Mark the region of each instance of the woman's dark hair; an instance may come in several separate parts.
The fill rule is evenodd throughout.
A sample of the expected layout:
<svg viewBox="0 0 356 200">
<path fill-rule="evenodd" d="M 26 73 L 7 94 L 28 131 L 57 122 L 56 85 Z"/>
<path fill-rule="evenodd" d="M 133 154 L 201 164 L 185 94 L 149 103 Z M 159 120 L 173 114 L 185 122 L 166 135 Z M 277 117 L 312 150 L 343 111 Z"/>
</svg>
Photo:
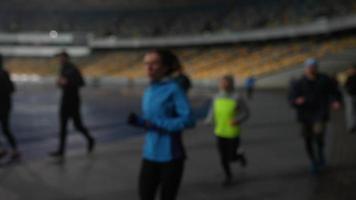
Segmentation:
<svg viewBox="0 0 356 200">
<path fill-rule="evenodd" d="M 182 67 L 181 63 L 179 59 L 172 51 L 165 49 L 156 49 L 149 51 L 152 53 L 157 53 L 159 56 L 161 60 L 163 66 L 168 68 L 167 73 L 167 75 L 171 75 L 174 72 Z"/>
</svg>

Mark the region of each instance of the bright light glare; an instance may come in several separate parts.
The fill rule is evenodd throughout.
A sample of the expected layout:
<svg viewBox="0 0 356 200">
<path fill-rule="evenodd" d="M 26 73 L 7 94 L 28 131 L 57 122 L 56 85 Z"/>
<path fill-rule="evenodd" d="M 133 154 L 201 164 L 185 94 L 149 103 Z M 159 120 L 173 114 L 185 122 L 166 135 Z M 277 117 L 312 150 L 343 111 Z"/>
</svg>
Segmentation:
<svg viewBox="0 0 356 200">
<path fill-rule="evenodd" d="M 53 39 L 57 38 L 58 36 L 58 32 L 54 30 L 52 30 L 49 32 L 49 36 Z"/>
</svg>

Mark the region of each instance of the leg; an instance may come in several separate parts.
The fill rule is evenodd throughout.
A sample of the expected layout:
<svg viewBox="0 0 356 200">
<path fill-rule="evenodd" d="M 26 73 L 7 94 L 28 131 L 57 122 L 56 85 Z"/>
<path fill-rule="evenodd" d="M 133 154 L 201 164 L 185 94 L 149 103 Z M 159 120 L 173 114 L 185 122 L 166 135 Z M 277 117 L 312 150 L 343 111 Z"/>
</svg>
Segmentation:
<svg viewBox="0 0 356 200">
<path fill-rule="evenodd" d="M 80 132 L 88 139 L 90 139 L 91 138 L 86 127 L 83 125 L 82 118 L 80 114 L 80 108 L 76 108 L 73 112 L 73 120 L 75 128 Z"/>
<path fill-rule="evenodd" d="M 184 168 L 184 161 L 182 160 L 178 160 L 180 161 L 176 161 L 168 163 L 169 164 L 164 164 L 164 167 L 162 168 L 161 177 L 161 200 L 175 200 L 179 189 L 183 174 Z"/>
<path fill-rule="evenodd" d="M 351 103 L 350 102 L 351 106 L 350 110 L 351 114 L 350 112 L 350 117 L 349 121 L 350 123 L 349 127 L 349 131 L 351 131 L 351 133 L 355 133 L 356 131 L 356 96 L 352 96 L 350 99 Z"/>
<path fill-rule="evenodd" d="M 9 122 L 10 113 L 6 113 L 3 117 L 1 117 L 2 130 L 8 141 L 13 151 L 13 152 L 17 152 L 17 144 L 15 139 L 10 129 Z"/>
<path fill-rule="evenodd" d="M 248 99 L 251 99 L 251 88 L 249 87 L 247 88 L 246 89 L 246 95 Z"/>
<path fill-rule="evenodd" d="M 239 161 L 241 157 L 241 154 L 238 153 L 238 151 L 240 144 L 240 139 L 238 136 L 237 138 L 231 139 L 231 143 L 232 143 L 230 152 L 230 156 L 232 161 Z"/>
<path fill-rule="evenodd" d="M 230 158 L 231 151 L 230 146 L 231 146 L 227 139 L 217 137 L 217 142 L 218 150 L 220 157 L 221 164 L 225 174 L 226 180 L 227 181 L 231 181 L 232 177 L 232 175 L 230 167 Z"/>
<path fill-rule="evenodd" d="M 69 112 L 65 109 L 61 109 L 60 114 L 60 141 L 58 152 L 58 154 L 63 155 L 65 152 L 66 141 L 67 135 L 67 124 L 70 117 Z"/>
<path fill-rule="evenodd" d="M 247 159 L 244 152 L 239 152 L 240 144 L 241 142 L 240 137 L 238 137 L 233 140 L 233 149 L 234 157 L 234 161 L 239 161 L 242 167 L 246 167 L 247 165 Z"/>
<path fill-rule="evenodd" d="M 80 113 L 80 109 L 79 107 L 75 109 L 73 113 L 73 119 L 74 125 L 79 132 L 82 133 L 87 140 L 88 142 L 88 151 L 89 153 L 93 151 L 94 147 L 94 140 L 92 136 L 90 134 L 88 130 L 83 124 L 82 119 Z"/>
<path fill-rule="evenodd" d="M 346 120 L 347 128 L 349 132 L 353 132 L 353 130 L 355 127 L 355 120 L 354 116 L 355 112 L 355 104 L 353 102 L 353 98 L 348 94 L 346 94 L 344 99 L 345 103 L 345 108 Z"/>
<path fill-rule="evenodd" d="M 154 200 L 160 180 L 160 177 L 159 168 L 158 164 L 143 160 L 139 177 L 139 196 L 141 200 Z"/>
<path fill-rule="evenodd" d="M 325 136 L 326 124 L 322 122 L 315 125 L 317 126 L 314 131 L 315 131 L 315 137 L 318 153 L 318 160 L 317 158 L 318 163 L 322 166 L 324 166 L 326 161 L 325 158 L 324 148 L 325 144 Z"/>
<path fill-rule="evenodd" d="M 315 130 L 315 125 L 313 124 L 304 124 L 303 127 L 303 132 L 305 144 L 305 147 L 308 155 L 311 162 L 311 173 L 314 175 L 318 174 L 320 170 L 320 165 L 315 154 L 314 146 L 314 142 L 316 137 Z"/>
<path fill-rule="evenodd" d="M 7 154 L 7 152 L 3 147 L 2 143 L 0 143 L 0 159 L 4 158 Z M 5 123 L 4 121 L 4 117 L 0 115 L 0 122 L 3 130 L 3 127 Z"/>
<path fill-rule="evenodd" d="M 302 127 L 302 132 L 304 140 L 305 146 L 306 151 L 308 156 L 312 163 L 316 161 L 316 157 L 314 153 L 313 143 L 313 139 L 314 135 L 312 125 L 308 124 L 303 124 Z"/>
</svg>

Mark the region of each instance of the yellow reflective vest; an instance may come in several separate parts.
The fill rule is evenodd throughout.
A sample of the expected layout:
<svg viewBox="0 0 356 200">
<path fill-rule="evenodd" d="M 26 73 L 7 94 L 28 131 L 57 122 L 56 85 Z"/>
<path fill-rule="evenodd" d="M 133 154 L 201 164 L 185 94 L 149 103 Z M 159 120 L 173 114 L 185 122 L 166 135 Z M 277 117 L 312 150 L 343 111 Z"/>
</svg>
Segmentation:
<svg viewBox="0 0 356 200">
<path fill-rule="evenodd" d="M 216 136 L 229 139 L 238 137 L 240 134 L 240 126 L 238 125 L 232 125 L 232 121 L 234 120 L 238 113 L 238 108 L 237 110 L 238 103 L 236 99 L 225 97 L 219 97 L 214 100 L 213 107 L 214 114 L 215 132 Z"/>
</svg>

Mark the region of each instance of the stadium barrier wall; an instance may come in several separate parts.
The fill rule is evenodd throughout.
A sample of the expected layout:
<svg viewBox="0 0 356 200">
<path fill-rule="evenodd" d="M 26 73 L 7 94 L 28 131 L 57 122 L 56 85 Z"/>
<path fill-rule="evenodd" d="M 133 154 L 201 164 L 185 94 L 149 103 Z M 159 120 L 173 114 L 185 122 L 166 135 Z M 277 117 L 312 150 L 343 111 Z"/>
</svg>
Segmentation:
<svg viewBox="0 0 356 200">
<path fill-rule="evenodd" d="M 270 28 L 239 32 L 232 32 L 209 34 L 205 34 L 193 36 L 162 37 L 158 38 L 121 39 L 114 36 L 106 38 L 96 38 L 92 36 L 89 37 L 89 46 L 94 49 L 104 49 L 127 48 L 140 48 L 163 47 L 179 47 L 190 46 L 209 45 L 230 43 L 259 41 L 307 36 L 326 34 L 356 28 L 356 15 L 350 15 L 352 16 L 333 18 L 334 19 L 321 18 L 311 23 L 302 25 L 288 26 L 276 28 Z"/>
</svg>

